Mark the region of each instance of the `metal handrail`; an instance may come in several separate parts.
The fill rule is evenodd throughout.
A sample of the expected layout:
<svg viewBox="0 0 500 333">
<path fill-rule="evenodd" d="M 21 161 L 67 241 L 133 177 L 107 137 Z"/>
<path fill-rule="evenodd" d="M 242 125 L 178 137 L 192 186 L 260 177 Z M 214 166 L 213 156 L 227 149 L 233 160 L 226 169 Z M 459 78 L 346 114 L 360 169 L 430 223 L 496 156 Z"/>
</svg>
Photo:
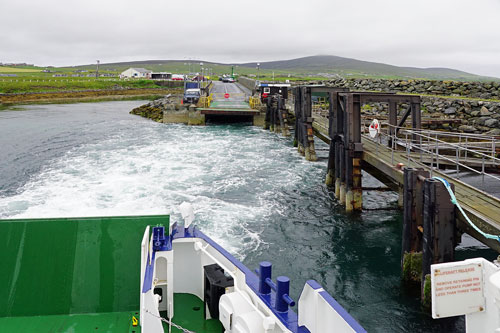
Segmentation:
<svg viewBox="0 0 500 333">
<path fill-rule="evenodd" d="M 382 132 L 377 141 L 365 134 L 362 136 L 369 139 L 377 144 L 377 152 L 380 146 L 381 146 L 391 151 L 391 155 L 392 163 L 394 163 L 394 153 L 397 145 L 404 145 L 407 156 L 408 164 L 412 161 L 416 164 L 423 166 L 430 169 L 431 175 L 434 168 L 434 159 L 436 164 L 436 168 L 439 169 L 439 160 L 448 161 L 455 165 L 457 170 L 456 177 L 459 178 L 460 168 L 468 170 L 482 176 L 482 182 L 484 187 L 484 178 L 487 177 L 500 181 L 500 177 L 490 174 L 485 172 L 485 164 L 486 160 L 492 161 L 494 165 L 500 164 L 500 158 L 495 157 L 496 152 L 494 143 L 493 146 L 492 155 L 485 154 L 480 151 L 472 149 L 469 143 L 465 148 L 459 144 L 448 142 L 438 139 L 436 134 L 442 134 L 437 131 L 428 135 L 424 135 L 430 131 L 424 130 L 417 130 L 391 125 L 387 123 L 382 123 L 386 126 L 387 133 Z M 459 157 L 461 152 L 469 153 L 473 155 L 480 156 L 482 159 L 481 172 L 465 164 L 460 162 Z M 455 158 L 452 158 L 448 155 L 439 154 L 439 149 L 450 149 L 451 146 L 456 152 Z M 423 158 L 423 152 L 431 157 L 431 166 L 429 167 L 422 162 Z M 382 144 L 381 136 L 385 134 L 392 144 L 389 148 Z M 411 157 L 410 152 L 413 151 L 420 151 L 420 162 Z M 389 128 L 399 129 L 399 135 L 404 135 L 406 139 L 399 138 L 395 131 L 390 135 Z M 416 144 L 414 138 L 415 136 L 419 138 Z M 423 145 L 424 138 L 427 144 Z M 365 126 L 363 126 L 363 132 L 365 132 Z M 474 137 L 480 138 L 479 134 Z"/>
<path fill-rule="evenodd" d="M 460 150 L 467 152 L 469 151 L 475 154 L 485 155 L 485 157 L 494 159 L 500 161 L 500 159 L 495 157 L 497 147 L 500 147 L 500 137 L 491 136 L 476 134 L 445 132 L 420 129 L 410 129 L 410 128 L 392 125 L 384 122 L 385 123 L 380 123 L 381 127 L 386 126 L 400 131 L 400 133 L 405 132 L 405 131 L 418 136 L 424 136 L 428 141 L 427 145 L 431 146 L 430 141 L 432 140 L 433 142 L 437 141 L 443 144 L 438 148 L 449 147 L 456 148 L 458 143 L 449 142 L 437 139 L 440 136 L 449 136 L 463 138 L 464 138 L 466 147 L 460 146 L 461 140 L 459 142 Z M 491 144 L 491 149 L 481 149 L 485 147 L 473 145 L 478 143 Z M 479 142 L 472 142 L 467 140 L 469 139 L 473 139 L 484 140 Z M 488 151 L 491 156 L 481 153 L 481 151 Z M 474 150 L 469 148 L 479 148 Z M 423 141 L 422 146 L 426 145 Z M 426 137 L 425 133 L 429 134 Z M 431 145 L 435 147 L 435 144 Z M 366 131 L 364 128 L 363 126 L 363 130 Z"/>
<path fill-rule="evenodd" d="M 469 149 L 468 147 L 462 147 L 456 143 L 446 142 L 442 140 L 437 139 L 437 138 L 426 135 L 424 135 L 412 129 L 403 129 L 402 132 L 408 133 L 414 135 L 420 136 L 429 140 L 433 140 L 434 142 L 441 143 L 445 144 L 445 146 L 449 146 L 457 148 L 460 150 L 467 151 L 477 155 L 483 156 L 483 157 L 491 159 L 497 162 L 500 162 L 500 159 L 494 156 L 484 154 L 476 150 Z"/>
<path fill-rule="evenodd" d="M 500 136 L 487 135 L 483 134 L 459 133 L 453 132 L 439 131 L 435 131 L 427 129 L 410 129 L 406 127 L 391 125 L 385 122 L 381 122 L 380 125 L 383 126 L 387 126 L 393 128 L 397 130 L 411 130 L 417 132 L 423 133 L 427 133 L 427 135 L 436 139 L 439 137 L 449 137 L 458 138 L 458 143 L 460 144 L 464 143 L 466 148 L 471 148 L 478 152 L 488 152 L 493 158 L 497 153 L 497 148 L 500 148 Z M 466 159 L 467 157 L 467 151 L 464 151 Z M 363 123 L 363 127 L 367 124 Z M 426 143 L 421 143 L 424 145 Z"/>
</svg>

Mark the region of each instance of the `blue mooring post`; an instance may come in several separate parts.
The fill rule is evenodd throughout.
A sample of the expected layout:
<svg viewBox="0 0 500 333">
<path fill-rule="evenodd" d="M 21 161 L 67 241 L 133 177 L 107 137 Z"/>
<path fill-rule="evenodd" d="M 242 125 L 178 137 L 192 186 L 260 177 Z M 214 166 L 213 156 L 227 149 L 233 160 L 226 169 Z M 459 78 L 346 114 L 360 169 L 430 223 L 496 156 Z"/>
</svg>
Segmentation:
<svg viewBox="0 0 500 333">
<path fill-rule="evenodd" d="M 156 251 L 162 251 L 166 250 L 166 246 L 165 229 L 163 226 L 156 226 L 158 227 L 153 227 L 153 249 Z"/>
<path fill-rule="evenodd" d="M 259 293 L 264 294 L 270 294 L 271 290 L 270 286 L 266 282 L 267 279 L 271 279 L 272 271 L 272 265 L 271 263 L 267 261 L 262 261 L 264 262 L 260 262 L 259 267 L 260 265 L 259 272 Z"/>
<path fill-rule="evenodd" d="M 288 311 L 288 306 L 294 306 L 295 302 L 288 295 L 289 291 L 290 279 L 285 276 L 278 276 L 277 279 L 276 302 L 276 306 L 275 304 L 276 311 L 280 312 L 284 312 Z"/>
</svg>

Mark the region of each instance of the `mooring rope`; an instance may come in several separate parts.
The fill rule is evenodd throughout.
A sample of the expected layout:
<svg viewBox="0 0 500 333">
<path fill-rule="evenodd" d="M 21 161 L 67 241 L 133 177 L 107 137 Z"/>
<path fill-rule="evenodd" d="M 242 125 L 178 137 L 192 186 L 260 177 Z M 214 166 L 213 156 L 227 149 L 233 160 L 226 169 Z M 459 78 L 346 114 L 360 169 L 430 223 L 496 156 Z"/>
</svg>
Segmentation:
<svg viewBox="0 0 500 333">
<path fill-rule="evenodd" d="M 451 198 L 451 201 L 459 210 L 471 227 L 483 236 L 488 239 L 494 239 L 500 242 L 500 236 L 486 233 L 481 230 L 474 224 L 472 222 L 466 214 L 459 203 L 458 202 L 454 193 L 449 183 L 446 179 L 439 177 L 433 177 L 431 178 L 439 181 L 444 184 L 444 185 L 448 192 Z"/>
<path fill-rule="evenodd" d="M 161 321 L 166 323 L 180 330 L 185 333 L 196 333 L 193 331 L 189 331 L 191 330 L 186 329 L 181 326 L 177 324 L 176 324 L 170 320 L 156 315 L 149 311 L 150 310 L 145 309 L 145 312 L 151 315 L 156 318 L 161 320 Z"/>
</svg>

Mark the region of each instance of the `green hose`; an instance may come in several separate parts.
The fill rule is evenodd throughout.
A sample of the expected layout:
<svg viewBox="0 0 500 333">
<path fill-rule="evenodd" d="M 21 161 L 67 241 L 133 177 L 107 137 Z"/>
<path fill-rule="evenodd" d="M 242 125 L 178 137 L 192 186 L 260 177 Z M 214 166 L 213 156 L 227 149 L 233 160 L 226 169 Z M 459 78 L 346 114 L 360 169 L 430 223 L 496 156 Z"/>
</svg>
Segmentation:
<svg viewBox="0 0 500 333">
<path fill-rule="evenodd" d="M 494 239 L 500 242 L 500 236 L 490 234 L 486 233 L 481 230 L 474 224 L 472 222 L 463 210 L 459 203 L 458 202 L 454 193 L 453 192 L 449 183 L 446 179 L 439 177 L 433 177 L 431 178 L 439 181 L 444 184 L 444 185 L 448 192 L 451 198 L 451 202 L 455 205 L 457 206 L 457 207 L 471 227 L 483 236 L 488 239 Z"/>
</svg>

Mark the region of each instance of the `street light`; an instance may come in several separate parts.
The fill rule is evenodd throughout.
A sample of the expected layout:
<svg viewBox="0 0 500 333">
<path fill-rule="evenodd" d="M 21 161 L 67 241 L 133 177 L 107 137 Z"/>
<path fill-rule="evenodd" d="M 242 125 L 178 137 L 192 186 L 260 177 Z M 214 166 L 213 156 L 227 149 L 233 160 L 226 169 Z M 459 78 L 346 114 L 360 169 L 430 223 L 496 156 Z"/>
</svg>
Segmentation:
<svg viewBox="0 0 500 333">
<path fill-rule="evenodd" d="M 257 81 L 261 80 L 260 79 L 260 63 L 257 63 L 257 67 L 258 71 L 257 78 L 258 80 Z"/>
<path fill-rule="evenodd" d="M 203 67 L 203 62 L 200 62 L 200 73 L 202 81 L 200 84 L 200 87 L 202 87 L 203 83 L 203 69 L 202 65 Z M 200 77 L 199 78 L 200 80 Z"/>
</svg>

